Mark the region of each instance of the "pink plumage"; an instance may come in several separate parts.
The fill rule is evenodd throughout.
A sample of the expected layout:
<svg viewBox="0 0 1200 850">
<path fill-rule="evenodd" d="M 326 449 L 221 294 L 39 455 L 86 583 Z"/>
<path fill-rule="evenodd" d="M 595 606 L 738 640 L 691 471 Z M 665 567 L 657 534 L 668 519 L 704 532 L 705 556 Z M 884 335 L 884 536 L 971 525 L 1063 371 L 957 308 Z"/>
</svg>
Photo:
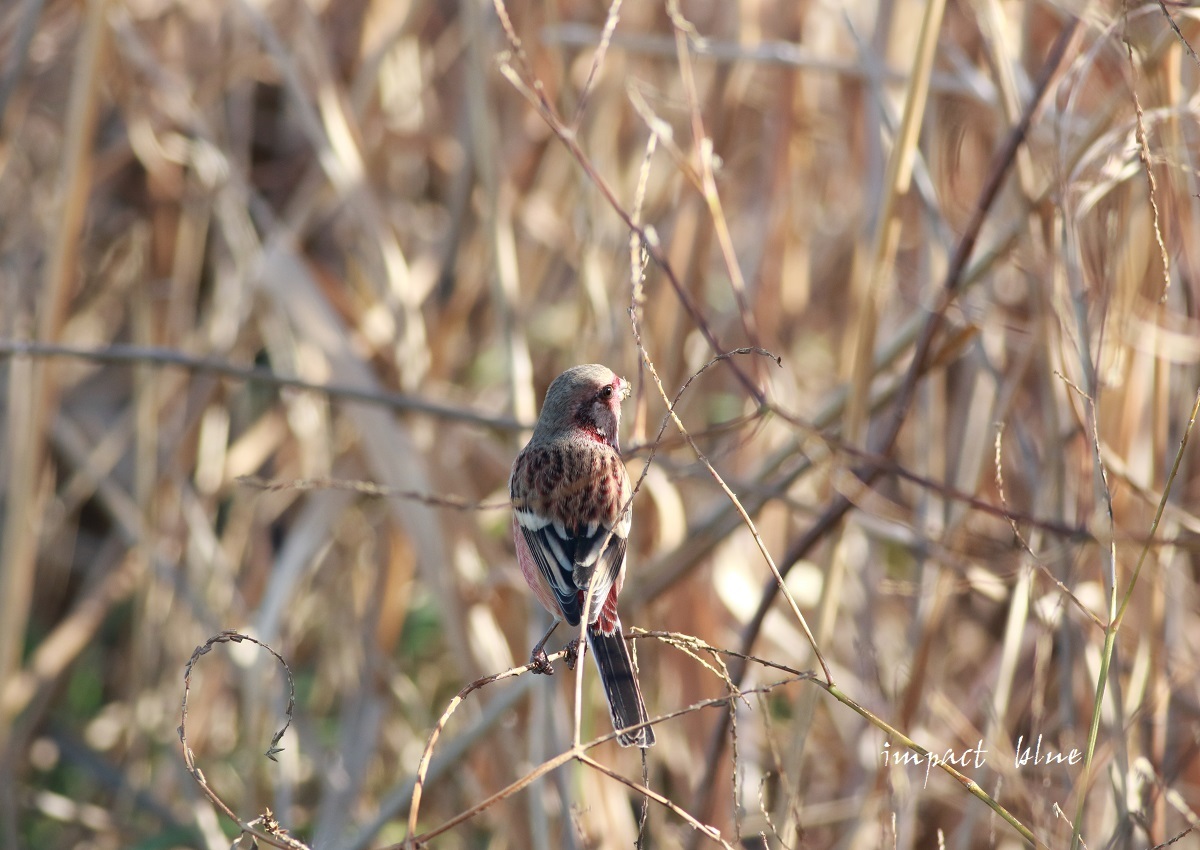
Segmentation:
<svg viewBox="0 0 1200 850">
<path fill-rule="evenodd" d="M 559 621 L 578 626 L 583 615 L 586 595 L 591 582 L 593 595 L 587 618 L 588 636 L 621 745 L 649 747 L 655 742 L 652 728 L 645 724 L 648 716 L 617 615 L 617 601 L 626 569 L 626 544 L 631 521 L 631 485 L 619 453 L 618 432 L 621 402 L 629 395 L 628 384 L 604 365 L 590 364 L 569 369 L 552 382 L 531 440 L 515 460 L 510 481 L 515 546 L 523 575 L 538 601 Z M 543 640 L 534 649 L 532 659 L 544 661 Z"/>
</svg>

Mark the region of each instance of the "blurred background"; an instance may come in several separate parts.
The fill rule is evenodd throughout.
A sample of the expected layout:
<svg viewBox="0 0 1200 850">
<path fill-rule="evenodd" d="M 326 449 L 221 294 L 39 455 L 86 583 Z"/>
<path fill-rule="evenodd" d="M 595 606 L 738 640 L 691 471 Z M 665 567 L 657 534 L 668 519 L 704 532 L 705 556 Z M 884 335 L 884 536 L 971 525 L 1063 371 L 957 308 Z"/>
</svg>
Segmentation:
<svg viewBox="0 0 1200 850">
<path fill-rule="evenodd" d="M 987 749 L 962 770 L 1047 844 L 1067 847 L 1076 813 L 1089 847 L 1154 847 L 1196 826 L 1200 804 L 1200 618 L 1197 595 L 1200 461 L 1190 447 L 1171 473 L 1198 387 L 1200 255 L 1197 12 L 1179 4 L 1014 2 L 625 2 L 511 2 L 509 37 L 493 3 L 425 0 L 9 0 L 0 6 L 0 846 L 7 848 L 227 848 L 239 833 L 186 771 L 179 736 L 185 665 L 208 637 L 235 628 L 277 650 L 294 676 L 295 706 L 274 762 L 263 755 L 287 719 L 288 678 L 265 649 L 222 641 L 194 664 L 186 738 L 210 787 L 244 823 L 265 812 L 310 847 L 369 848 L 403 841 L 417 763 L 440 714 L 469 681 L 522 664 L 548 621 L 521 582 L 510 540 L 506 479 L 551 379 L 574 363 L 603 361 L 634 383 L 621 442 L 639 489 L 621 619 L 630 627 L 677 632 L 804 671 L 821 668 L 742 518 L 672 423 L 645 363 L 653 362 L 669 397 L 717 354 L 748 345 L 771 351 L 718 361 L 689 385 L 676 410 L 702 453 L 753 518 L 842 692 L 939 756 Z M 660 716 L 755 687 L 763 691 L 664 720 L 646 766 L 650 786 L 736 847 L 1022 847 L 1018 833 L 946 774 L 888 760 L 904 746 L 814 684 L 697 648 L 644 637 L 635 642 L 650 713 Z M 554 678 L 520 675 L 474 691 L 442 730 L 420 808 L 418 831 L 438 830 L 571 745 L 575 683 L 562 664 Z M 557 769 L 434 838 L 435 847 L 617 848 L 717 846 L 676 813 L 642 798 L 613 778 L 576 762 Z M 1100 681 L 1106 683 L 1092 765 L 1020 762 L 1020 749 L 1084 753 Z M 610 730 L 590 665 L 582 697 L 585 741 Z M 641 782 L 639 754 L 606 742 L 590 755 L 620 775 Z M 634 252 L 625 216 L 644 223 L 668 267 Z M 1033 99 L 1039 101 L 1016 157 L 998 155 Z M 1124 615 L 1110 656 L 1103 629 L 1119 606 Z"/>
</svg>

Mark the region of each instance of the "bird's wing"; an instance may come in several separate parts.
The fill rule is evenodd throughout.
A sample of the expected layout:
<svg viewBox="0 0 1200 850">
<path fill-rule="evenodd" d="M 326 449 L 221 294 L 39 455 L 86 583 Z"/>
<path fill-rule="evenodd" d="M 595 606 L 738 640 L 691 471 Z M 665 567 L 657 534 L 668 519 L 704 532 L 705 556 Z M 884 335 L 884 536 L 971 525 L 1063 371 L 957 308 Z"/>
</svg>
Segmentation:
<svg viewBox="0 0 1200 850">
<path fill-rule="evenodd" d="M 631 514 L 627 501 L 628 485 L 623 466 L 619 466 L 620 480 L 614 485 L 601 485 L 605 475 L 612 475 L 615 467 L 601 454 L 598 464 L 583 462 L 583 469 L 572 469 L 550 450 L 524 453 L 516 464 L 510 489 L 516 520 L 540 572 L 554 593 L 565 621 L 578 626 L 589 582 L 596 573 L 591 621 L 595 619 L 624 565 Z M 565 472 L 547 477 L 535 474 L 538 469 Z"/>
<path fill-rule="evenodd" d="M 578 625 L 589 583 L 597 572 L 591 607 L 594 615 L 598 613 L 624 563 L 627 540 L 610 533 L 611 529 L 599 527 L 591 534 L 575 534 L 550 522 L 535 528 L 539 520 L 519 517 L 518 523 L 539 570 L 553 591 L 565 620 L 571 625 Z"/>
</svg>

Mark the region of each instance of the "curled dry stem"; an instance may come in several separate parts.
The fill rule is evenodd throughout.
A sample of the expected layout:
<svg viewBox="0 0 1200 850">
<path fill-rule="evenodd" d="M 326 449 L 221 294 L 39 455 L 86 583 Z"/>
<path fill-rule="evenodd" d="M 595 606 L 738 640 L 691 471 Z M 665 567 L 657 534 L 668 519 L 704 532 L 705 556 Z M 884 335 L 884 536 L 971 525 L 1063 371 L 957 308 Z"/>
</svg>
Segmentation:
<svg viewBox="0 0 1200 850">
<path fill-rule="evenodd" d="M 282 665 L 288 684 L 288 702 L 285 711 L 286 721 L 282 728 L 276 732 L 265 755 L 273 761 L 282 748 L 277 746 L 292 722 L 295 703 L 295 687 L 290 668 L 280 654 L 264 642 L 232 630 L 226 630 L 210 637 L 206 642 L 195 649 L 185 668 L 184 687 L 181 706 L 181 720 L 178 731 L 182 747 L 185 767 L 196 781 L 207 798 L 227 817 L 238 825 L 240 829 L 273 846 L 291 850 L 308 850 L 308 846 L 288 835 L 268 808 L 261 816 L 249 821 L 243 820 L 221 799 L 207 781 L 201 769 L 197 766 L 194 753 L 188 743 L 186 730 L 192 671 L 199 659 L 210 652 L 217 644 L 250 642 L 268 651 Z"/>
</svg>

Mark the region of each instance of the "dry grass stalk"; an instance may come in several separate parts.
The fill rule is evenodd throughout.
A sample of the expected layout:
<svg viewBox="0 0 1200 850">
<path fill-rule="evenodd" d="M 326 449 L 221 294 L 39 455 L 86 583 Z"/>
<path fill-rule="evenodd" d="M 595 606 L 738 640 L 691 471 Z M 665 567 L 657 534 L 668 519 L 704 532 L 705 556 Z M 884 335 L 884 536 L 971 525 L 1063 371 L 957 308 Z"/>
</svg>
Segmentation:
<svg viewBox="0 0 1200 850">
<path fill-rule="evenodd" d="M 1090 6 L 1082 23 L 1057 6 L 982 4 L 910 4 L 595 4 L 284 3 L 19 2 L 0 8 L 0 505 L 0 847 L 226 847 L 238 829 L 276 846 L 587 846 L 953 846 L 1182 843 L 1198 823 L 1200 764 L 1188 730 L 1196 724 L 1198 463 L 1188 443 L 1199 381 L 1196 14 L 1164 4 Z M 531 681 L 515 663 L 540 625 L 513 564 L 504 485 L 545 383 L 568 365 L 602 360 L 635 380 L 625 447 L 640 474 L 623 615 L 631 629 L 659 743 L 643 760 L 614 746 L 590 677 Z M 286 702 L 287 682 L 259 655 L 230 644 L 189 677 L 185 775 L 176 737 L 181 672 L 195 646 L 229 628 L 274 646 L 295 678 L 294 724 L 262 759 Z M 979 743 L 987 763 L 929 764 Z M 1032 741 L 1077 763 L 1034 764 Z M 759 348 L 779 358 L 780 369 L 735 353 Z"/>
</svg>

